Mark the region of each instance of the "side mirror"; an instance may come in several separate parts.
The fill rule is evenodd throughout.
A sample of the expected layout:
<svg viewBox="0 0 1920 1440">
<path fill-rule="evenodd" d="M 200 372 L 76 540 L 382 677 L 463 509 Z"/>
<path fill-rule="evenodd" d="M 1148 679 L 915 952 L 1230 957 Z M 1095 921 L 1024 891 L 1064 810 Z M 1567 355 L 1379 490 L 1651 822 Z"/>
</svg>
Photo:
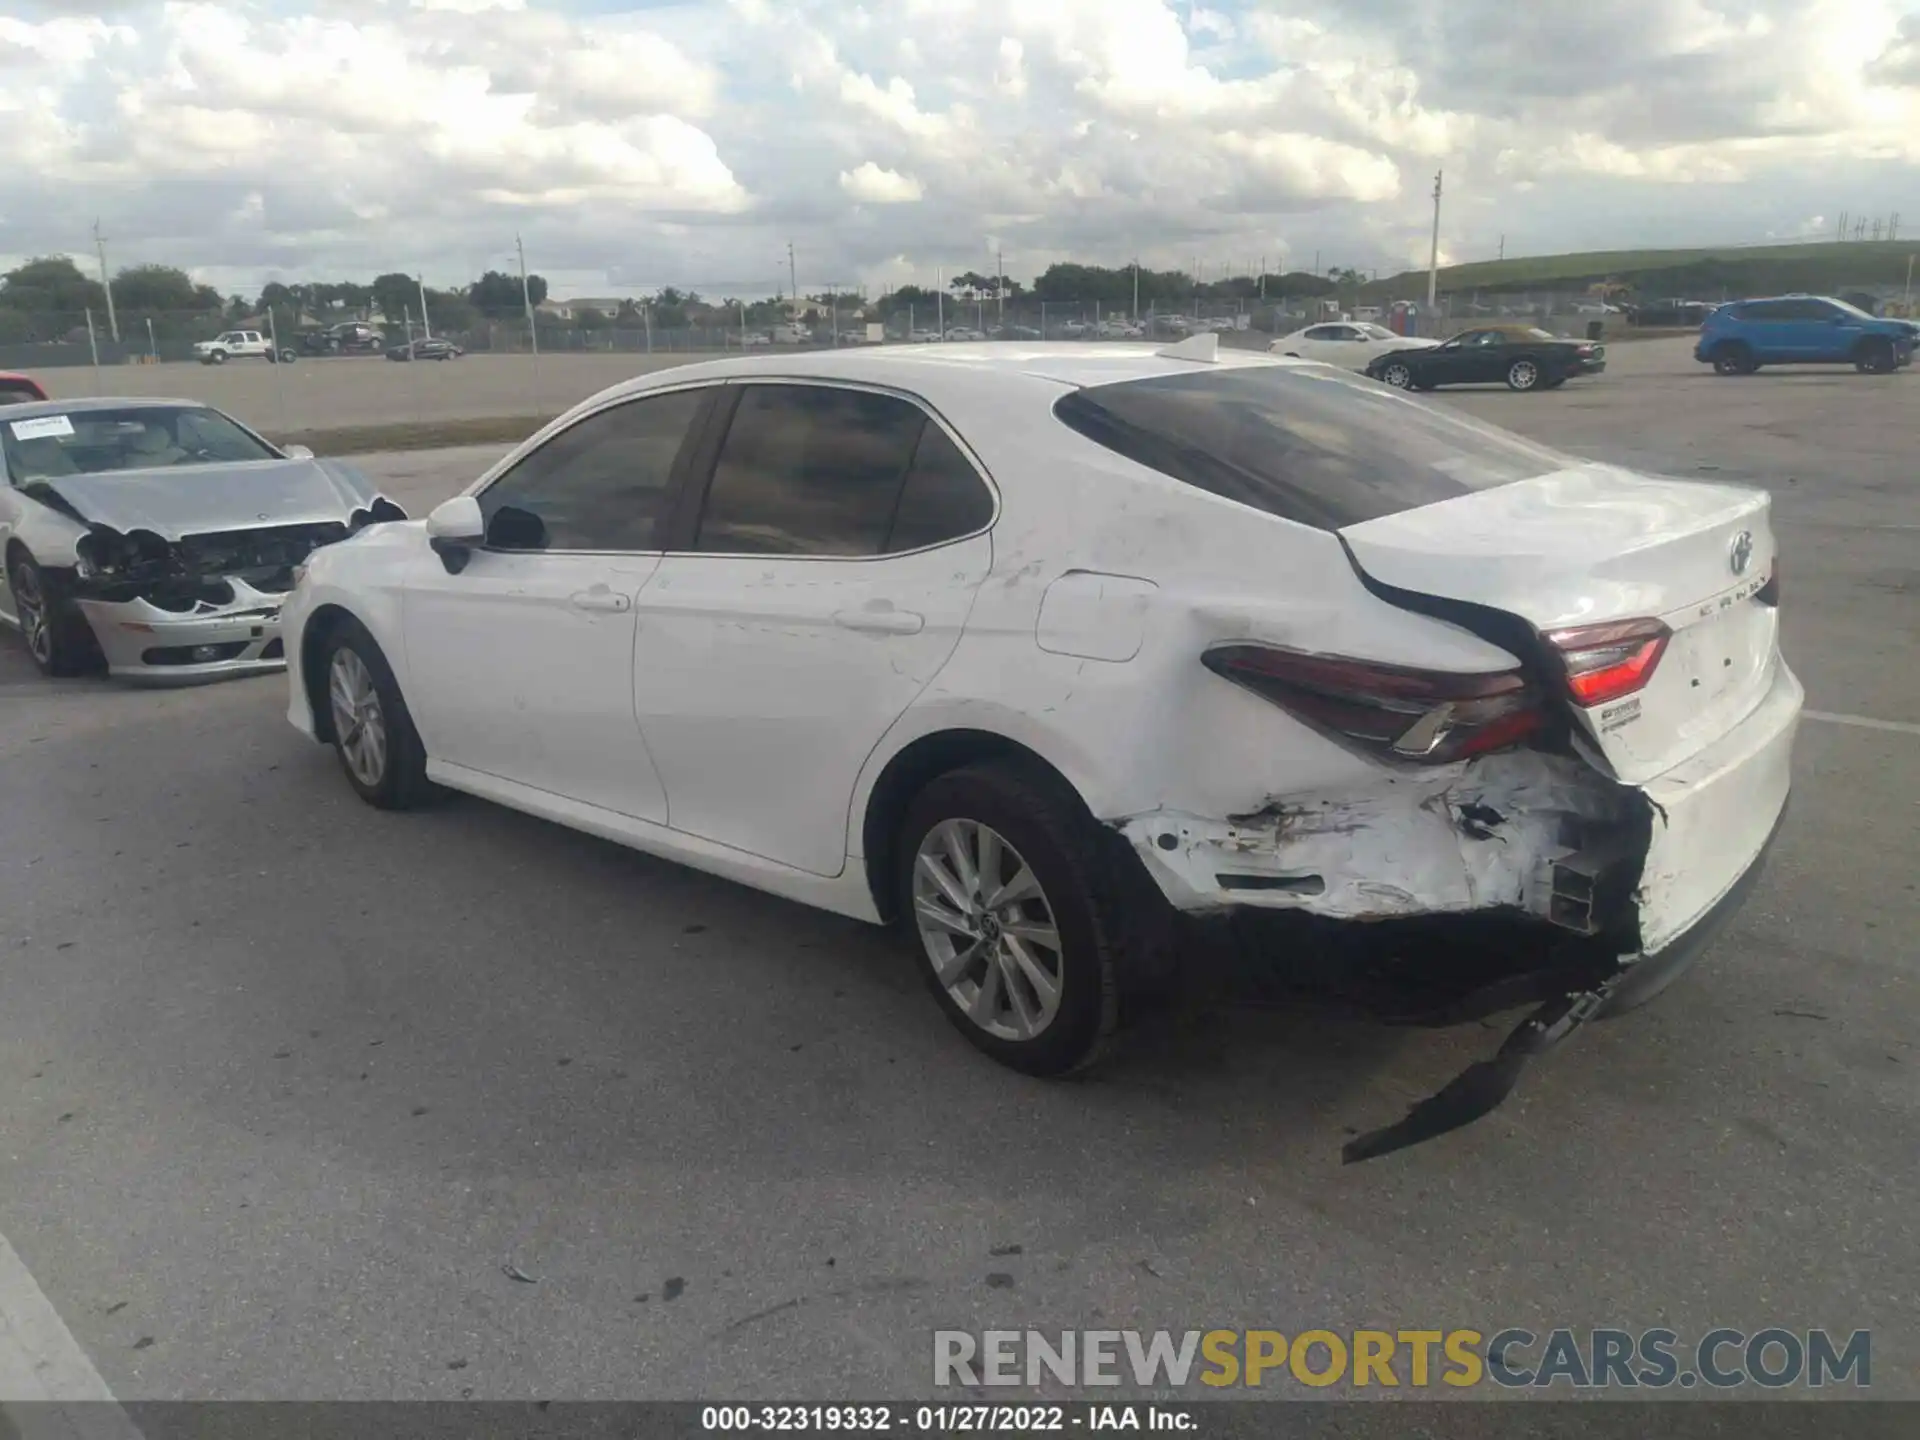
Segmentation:
<svg viewBox="0 0 1920 1440">
<path fill-rule="evenodd" d="M 315 458 L 314 453 L 309 447 L 295 444 L 283 447 L 283 454 L 287 459 L 307 460 Z"/>
<path fill-rule="evenodd" d="M 438 554 L 449 573 L 459 574 L 465 567 L 473 551 L 485 538 L 485 521 L 477 499 L 468 494 L 445 500 L 428 513 L 425 525 L 430 547 Z"/>
</svg>

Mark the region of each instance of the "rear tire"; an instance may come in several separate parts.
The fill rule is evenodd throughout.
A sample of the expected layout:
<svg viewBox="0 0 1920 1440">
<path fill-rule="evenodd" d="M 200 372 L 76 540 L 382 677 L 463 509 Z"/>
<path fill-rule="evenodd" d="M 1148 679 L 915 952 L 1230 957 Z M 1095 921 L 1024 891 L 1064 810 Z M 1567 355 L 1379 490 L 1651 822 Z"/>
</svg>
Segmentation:
<svg viewBox="0 0 1920 1440">
<path fill-rule="evenodd" d="M 399 810 L 415 808 L 431 797 L 433 789 L 425 774 L 426 754 L 396 681 L 376 641 L 358 622 L 344 621 L 323 640 L 322 695 L 311 698 L 328 709 L 334 747 L 349 785 L 368 803 L 382 809 Z"/>
<path fill-rule="evenodd" d="M 1537 362 L 1525 359 L 1518 359 L 1511 364 L 1506 374 L 1506 383 L 1512 391 L 1530 391 L 1541 387 L 1542 380 L 1542 372 Z"/>
<path fill-rule="evenodd" d="M 1750 348 L 1744 342 L 1728 342 L 1714 349 L 1711 363 L 1716 374 L 1724 376 L 1749 375 L 1759 368 Z"/>
<path fill-rule="evenodd" d="M 956 770 L 932 780 L 909 805 L 898 836 L 895 891 L 901 924 L 926 983 L 951 1023 L 984 1054 L 1024 1074 L 1052 1078 L 1084 1068 L 1100 1058 L 1120 1027 L 1129 993 L 1138 1001 L 1172 954 L 1171 912 L 1147 876 L 1128 872 L 1138 864 L 1117 837 L 1101 830 L 1062 782 L 1028 767 L 996 761 Z"/>
</svg>

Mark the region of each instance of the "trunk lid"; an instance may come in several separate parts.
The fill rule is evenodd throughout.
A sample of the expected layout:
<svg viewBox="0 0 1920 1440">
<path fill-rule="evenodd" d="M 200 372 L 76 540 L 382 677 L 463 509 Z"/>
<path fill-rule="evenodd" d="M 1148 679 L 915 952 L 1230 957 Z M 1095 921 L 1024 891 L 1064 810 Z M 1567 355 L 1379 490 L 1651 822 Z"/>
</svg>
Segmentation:
<svg viewBox="0 0 1920 1440">
<path fill-rule="evenodd" d="M 1672 634 L 1644 687 L 1607 703 L 1586 706 L 1567 700 L 1589 740 L 1621 779 L 1639 784 L 1686 760 L 1739 721 L 1760 702 L 1773 680 L 1778 654 L 1778 609 L 1756 597 L 1773 572 L 1775 549 L 1768 494 L 1751 488 L 1654 478 L 1600 464 L 1582 464 L 1347 527 L 1340 532 L 1361 571 L 1380 584 L 1426 596 L 1487 607 L 1518 617 L 1542 634 L 1618 621 L 1658 619 Z"/>
</svg>

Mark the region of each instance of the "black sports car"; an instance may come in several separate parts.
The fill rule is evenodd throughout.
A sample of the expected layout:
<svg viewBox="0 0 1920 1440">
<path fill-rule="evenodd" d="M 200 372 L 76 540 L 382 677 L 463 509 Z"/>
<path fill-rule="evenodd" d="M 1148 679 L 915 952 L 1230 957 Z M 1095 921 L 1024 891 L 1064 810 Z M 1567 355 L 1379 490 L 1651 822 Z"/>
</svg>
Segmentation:
<svg viewBox="0 0 1920 1440">
<path fill-rule="evenodd" d="M 1499 326 L 1470 330 L 1430 348 L 1389 351 L 1371 360 L 1363 373 L 1398 388 L 1424 390 L 1455 384 L 1503 383 L 1519 391 L 1556 388 L 1574 376 L 1597 374 L 1605 369 L 1605 346 L 1598 342 L 1567 339 L 1532 326 Z"/>
<path fill-rule="evenodd" d="M 443 339 L 419 339 L 390 346 L 386 350 L 386 359 L 396 361 L 425 360 L 446 360 L 458 357 L 463 353 L 461 348 Z"/>
</svg>

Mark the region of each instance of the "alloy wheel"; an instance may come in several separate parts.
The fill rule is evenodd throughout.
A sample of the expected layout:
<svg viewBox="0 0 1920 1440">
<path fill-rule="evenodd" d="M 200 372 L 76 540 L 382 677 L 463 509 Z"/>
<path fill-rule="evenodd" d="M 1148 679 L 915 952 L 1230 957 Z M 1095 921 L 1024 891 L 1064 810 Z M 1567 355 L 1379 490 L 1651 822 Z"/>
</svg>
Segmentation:
<svg viewBox="0 0 1920 1440">
<path fill-rule="evenodd" d="M 1509 370 L 1508 381 L 1511 387 L 1517 390 L 1533 389 L 1539 378 L 1538 368 L 1531 362 L 1523 360 L 1515 362 Z"/>
<path fill-rule="evenodd" d="M 981 1030 L 1004 1041 L 1029 1041 L 1043 1033 L 1058 1015 L 1063 991 L 1064 955 L 1053 909 L 1033 871 L 1017 850 L 992 828 L 973 820 L 953 818 L 934 826 L 922 839 L 915 858 L 912 887 L 913 917 L 925 954 L 951 1001 Z"/>
<path fill-rule="evenodd" d="M 1406 389 L 1411 388 L 1412 378 L 1410 369 L 1401 363 L 1387 366 L 1382 376 L 1388 384 L 1396 388 Z"/>
<path fill-rule="evenodd" d="M 42 666 L 50 665 L 52 657 L 52 633 L 37 568 L 23 564 L 15 567 L 11 579 L 18 621 L 30 653 Z"/>
<path fill-rule="evenodd" d="M 388 744 L 386 718 L 372 676 L 359 654 L 348 645 L 335 650 L 329 666 L 329 697 L 334 729 L 344 761 L 355 779 L 368 788 L 379 786 L 386 769 Z"/>
</svg>

